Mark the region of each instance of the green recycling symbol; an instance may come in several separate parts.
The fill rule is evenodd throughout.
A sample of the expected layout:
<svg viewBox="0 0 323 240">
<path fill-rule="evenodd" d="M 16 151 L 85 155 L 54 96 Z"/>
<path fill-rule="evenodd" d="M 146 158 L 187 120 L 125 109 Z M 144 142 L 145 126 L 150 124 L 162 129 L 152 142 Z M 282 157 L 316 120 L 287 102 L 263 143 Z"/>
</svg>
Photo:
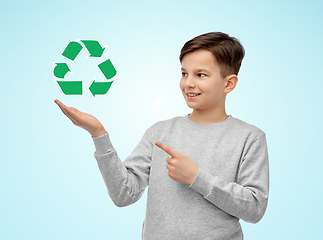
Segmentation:
<svg viewBox="0 0 323 240">
<path fill-rule="evenodd" d="M 82 43 L 90 54 L 89 57 L 100 58 L 102 55 L 105 49 L 101 47 L 100 43 L 96 40 L 80 40 L 80 42 L 76 41 L 70 41 L 65 49 L 61 55 L 70 60 L 74 61 L 83 48 Z M 83 81 L 65 80 L 56 80 L 63 93 L 66 95 L 83 95 Z M 113 81 L 105 82 L 96 82 L 94 79 L 91 85 L 90 84 L 89 90 L 95 98 L 95 95 L 102 95 L 106 94 L 112 85 Z M 111 79 L 115 76 L 117 72 L 112 63 L 110 59 L 108 59 L 97 65 L 100 70 L 107 80 Z M 53 70 L 54 76 L 60 79 L 64 79 L 66 74 L 71 71 L 66 62 L 62 63 L 55 63 L 56 65 Z"/>
</svg>

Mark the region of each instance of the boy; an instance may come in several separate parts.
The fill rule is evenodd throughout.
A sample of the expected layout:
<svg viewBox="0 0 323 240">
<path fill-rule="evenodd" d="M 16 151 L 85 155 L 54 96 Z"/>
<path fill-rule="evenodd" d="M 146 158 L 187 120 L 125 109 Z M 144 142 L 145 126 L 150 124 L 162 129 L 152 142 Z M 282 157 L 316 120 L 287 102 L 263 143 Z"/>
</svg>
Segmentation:
<svg viewBox="0 0 323 240">
<path fill-rule="evenodd" d="M 225 113 L 225 96 L 234 89 L 238 80 L 238 74 L 245 51 L 238 40 L 220 32 L 212 32 L 195 37 L 186 43 L 181 50 L 180 59 L 182 66 L 182 78 L 180 82 L 180 88 L 188 106 L 193 109 L 192 114 L 158 122 L 148 129 L 132 153 L 122 163 L 111 143 L 108 134 L 97 119 L 90 115 L 68 107 L 55 100 L 64 113 L 77 125 L 89 131 L 92 136 L 96 150 L 94 154 L 111 198 L 117 206 L 122 207 L 136 202 L 142 195 L 148 184 L 147 207 L 141 238 L 149 240 L 156 239 L 175 239 L 213 239 L 244 239 L 239 219 L 256 224 L 263 216 L 267 206 L 269 186 L 269 168 L 267 146 L 265 133 L 256 127 Z"/>
</svg>

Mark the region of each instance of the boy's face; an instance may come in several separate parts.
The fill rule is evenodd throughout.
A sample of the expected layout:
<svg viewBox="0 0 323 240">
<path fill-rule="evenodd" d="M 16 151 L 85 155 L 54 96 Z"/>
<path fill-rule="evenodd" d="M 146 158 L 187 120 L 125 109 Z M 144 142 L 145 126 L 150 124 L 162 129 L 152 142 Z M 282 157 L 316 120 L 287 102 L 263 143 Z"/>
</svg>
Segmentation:
<svg viewBox="0 0 323 240">
<path fill-rule="evenodd" d="M 224 91 L 226 86 L 226 79 L 221 76 L 220 72 L 220 68 L 214 56 L 210 51 L 200 49 L 195 51 L 185 54 L 182 60 L 182 77 L 180 83 L 180 87 L 187 104 L 191 108 L 201 110 L 211 110 L 217 108 L 223 108 L 225 103 L 226 92 Z M 189 96 L 189 93 L 197 94 L 199 95 Z"/>
</svg>

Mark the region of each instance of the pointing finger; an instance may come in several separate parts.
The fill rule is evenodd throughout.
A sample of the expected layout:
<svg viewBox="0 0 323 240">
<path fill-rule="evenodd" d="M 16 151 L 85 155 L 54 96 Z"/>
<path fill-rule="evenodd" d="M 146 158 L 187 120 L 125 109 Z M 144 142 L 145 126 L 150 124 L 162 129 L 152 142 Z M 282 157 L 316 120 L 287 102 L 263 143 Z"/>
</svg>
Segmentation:
<svg viewBox="0 0 323 240">
<path fill-rule="evenodd" d="M 158 141 L 156 141 L 155 144 L 157 146 L 163 150 L 171 156 L 173 157 L 177 157 L 176 156 L 178 153 L 174 150 L 168 146 Z"/>
</svg>

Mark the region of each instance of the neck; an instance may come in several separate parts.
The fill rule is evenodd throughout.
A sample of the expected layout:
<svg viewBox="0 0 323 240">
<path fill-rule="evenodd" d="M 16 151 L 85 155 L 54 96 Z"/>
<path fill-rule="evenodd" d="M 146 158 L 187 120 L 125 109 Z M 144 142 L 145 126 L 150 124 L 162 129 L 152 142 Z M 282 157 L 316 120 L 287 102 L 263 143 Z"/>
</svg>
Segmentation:
<svg viewBox="0 0 323 240">
<path fill-rule="evenodd" d="M 191 113 L 189 116 L 189 118 L 193 121 L 203 125 L 209 125 L 217 122 L 221 122 L 225 121 L 228 117 L 228 116 L 226 113 L 225 108 L 221 109 L 215 109 L 209 110 L 193 109 L 192 115 Z"/>
</svg>

